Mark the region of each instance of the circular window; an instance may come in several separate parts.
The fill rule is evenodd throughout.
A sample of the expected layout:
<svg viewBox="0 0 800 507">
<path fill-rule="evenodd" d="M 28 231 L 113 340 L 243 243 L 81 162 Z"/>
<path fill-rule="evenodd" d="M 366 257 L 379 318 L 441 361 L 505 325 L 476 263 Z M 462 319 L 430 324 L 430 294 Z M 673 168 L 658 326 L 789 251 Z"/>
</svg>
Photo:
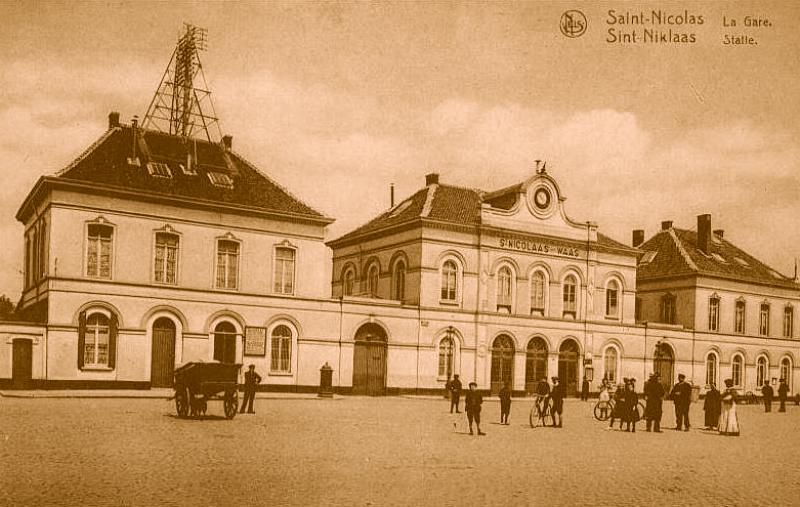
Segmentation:
<svg viewBox="0 0 800 507">
<path fill-rule="evenodd" d="M 534 197 L 534 202 L 537 208 L 543 211 L 549 207 L 551 200 L 551 196 L 549 191 L 545 187 L 541 187 L 535 190 Z"/>
</svg>

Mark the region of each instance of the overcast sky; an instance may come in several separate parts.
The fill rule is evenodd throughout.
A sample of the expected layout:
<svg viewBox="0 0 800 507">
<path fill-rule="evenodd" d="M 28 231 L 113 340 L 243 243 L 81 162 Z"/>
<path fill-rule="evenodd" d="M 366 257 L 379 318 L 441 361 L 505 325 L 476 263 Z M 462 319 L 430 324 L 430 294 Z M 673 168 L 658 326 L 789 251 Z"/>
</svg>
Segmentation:
<svg viewBox="0 0 800 507">
<path fill-rule="evenodd" d="M 491 190 L 523 180 L 532 173 L 535 159 L 543 159 L 567 197 L 567 213 L 578 221 L 595 220 L 603 233 L 628 244 L 632 228 L 643 228 L 649 238 L 665 219 L 679 227 L 696 228 L 696 214 L 711 213 L 713 227 L 725 229 L 725 237 L 787 275 L 792 275 L 795 257 L 800 255 L 800 105 L 800 33 L 800 3 L 624 3 L 620 2 L 375 4 L 170 4 L 114 3 L 68 4 L 27 2 L 0 4 L 4 27 L 0 35 L 0 160 L 4 182 L 0 189 L 0 291 L 16 299 L 22 286 L 22 226 L 12 217 L 38 177 L 61 170 L 106 129 L 108 111 L 118 110 L 126 123 L 134 115 L 144 116 L 185 21 L 207 28 L 209 43 L 202 60 L 224 133 L 233 135 L 234 149 L 316 208 L 338 220 L 328 231 L 329 240 L 346 232 L 389 206 L 389 183 L 396 183 L 398 200 L 423 186 L 426 172 L 440 172 L 442 182 Z M 677 15 L 703 16 L 704 25 L 661 26 L 661 30 L 697 34 L 695 44 L 608 44 L 608 10 L 635 13 L 661 9 Z M 589 26 L 583 37 L 567 38 L 558 30 L 561 13 L 574 7 L 584 12 Z M 721 44 L 725 33 L 753 35 L 759 45 L 733 47 Z M 752 29 L 742 27 L 745 15 L 768 17 L 773 27 Z M 722 16 L 739 21 L 736 28 L 724 28 Z"/>
</svg>

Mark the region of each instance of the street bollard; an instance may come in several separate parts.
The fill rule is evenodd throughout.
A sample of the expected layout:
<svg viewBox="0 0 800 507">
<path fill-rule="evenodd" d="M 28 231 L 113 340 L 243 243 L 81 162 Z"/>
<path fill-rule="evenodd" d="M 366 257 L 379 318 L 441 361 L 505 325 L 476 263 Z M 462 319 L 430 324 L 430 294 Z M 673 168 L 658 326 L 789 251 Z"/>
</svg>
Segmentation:
<svg viewBox="0 0 800 507">
<path fill-rule="evenodd" d="M 333 398 L 332 381 L 332 377 L 333 369 L 326 363 L 320 368 L 320 386 L 318 394 L 318 397 L 326 397 Z"/>
</svg>

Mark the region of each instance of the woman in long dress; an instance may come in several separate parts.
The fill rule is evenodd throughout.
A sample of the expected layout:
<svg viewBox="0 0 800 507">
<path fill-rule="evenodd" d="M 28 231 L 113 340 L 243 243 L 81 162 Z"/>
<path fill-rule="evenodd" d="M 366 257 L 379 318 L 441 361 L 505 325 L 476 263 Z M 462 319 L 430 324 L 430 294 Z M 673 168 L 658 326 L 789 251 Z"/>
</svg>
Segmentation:
<svg viewBox="0 0 800 507">
<path fill-rule="evenodd" d="M 721 435 L 730 436 L 739 436 L 740 431 L 736 409 L 736 392 L 733 388 L 733 383 L 732 379 L 725 379 L 726 389 L 722 395 L 721 402 L 721 415 L 719 421 L 719 431 Z"/>
</svg>

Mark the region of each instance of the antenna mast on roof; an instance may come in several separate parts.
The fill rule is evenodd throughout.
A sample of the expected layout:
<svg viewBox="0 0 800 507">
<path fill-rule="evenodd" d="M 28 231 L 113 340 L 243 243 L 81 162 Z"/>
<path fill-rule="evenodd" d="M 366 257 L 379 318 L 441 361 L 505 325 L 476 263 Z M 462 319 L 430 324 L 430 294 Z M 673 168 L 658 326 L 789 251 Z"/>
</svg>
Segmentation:
<svg viewBox="0 0 800 507">
<path fill-rule="evenodd" d="M 203 134 L 209 142 L 216 142 L 222 137 L 215 111 L 199 57 L 199 52 L 207 49 L 207 30 L 184 22 L 185 31 L 179 39 L 170 61 L 163 75 L 159 86 L 149 106 L 142 126 L 181 137 L 186 139 Z M 212 140 L 212 129 L 215 135 Z"/>
</svg>

